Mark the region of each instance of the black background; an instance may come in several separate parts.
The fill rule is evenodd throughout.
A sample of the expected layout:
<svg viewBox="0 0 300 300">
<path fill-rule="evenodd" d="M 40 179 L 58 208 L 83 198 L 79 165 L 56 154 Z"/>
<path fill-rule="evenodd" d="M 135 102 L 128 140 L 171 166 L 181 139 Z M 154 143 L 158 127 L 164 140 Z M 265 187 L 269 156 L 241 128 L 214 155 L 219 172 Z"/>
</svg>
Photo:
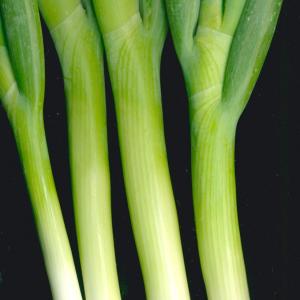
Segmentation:
<svg viewBox="0 0 300 300">
<path fill-rule="evenodd" d="M 239 123 L 237 134 L 236 151 L 236 167 L 239 219 L 250 291 L 253 299 L 298 299 L 300 257 L 299 236 L 300 214 L 299 210 L 300 182 L 300 143 L 299 92 L 300 49 L 299 45 L 300 13 L 294 0 L 285 0 L 276 33 L 267 59 L 250 101 Z M 32 215 L 30 204 L 13 136 L 3 108 L 0 112 L 0 244 L 0 299 L 52 299 Z M 190 149 L 188 115 L 188 104 L 182 74 L 169 36 L 163 53 L 161 73 L 165 129 L 169 163 L 177 205 L 188 277 L 192 299 L 206 299 L 197 252 L 192 207 L 190 168 Z M 74 227 L 68 158 L 67 127 L 62 75 L 53 44 L 47 31 L 44 26 L 44 36 L 46 63 L 46 75 L 45 122 L 50 155 L 55 179 L 77 266 L 79 271 L 78 257 Z M 141 274 L 139 267 L 128 214 L 121 169 L 115 115 L 110 85 L 107 79 L 107 98 L 109 146 L 111 173 L 113 218 L 118 270 L 123 299 L 145 299 Z"/>
</svg>

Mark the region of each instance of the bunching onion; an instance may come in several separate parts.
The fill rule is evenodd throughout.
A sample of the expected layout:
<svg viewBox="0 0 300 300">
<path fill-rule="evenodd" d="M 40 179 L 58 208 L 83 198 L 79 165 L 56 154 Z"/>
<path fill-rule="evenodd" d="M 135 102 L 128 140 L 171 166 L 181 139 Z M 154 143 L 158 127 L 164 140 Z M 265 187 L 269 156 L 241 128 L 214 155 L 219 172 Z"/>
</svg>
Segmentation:
<svg viewBox="0 0 300 300">
<path fill-rule="evenodd" d="M 235 133 L 238 120 L 250 96 L 266 56 L 280 11 L 282 0 L 166 0 L 168 16 L 174 43 L 184 74 L 189 100 L 190 114 L 193 197 L 198 246 L 202 270 L 209 300 L 238 300 L 249 299 L 249 295 L 238 223 L 234 166 Z"/>
<path fill-rule="evenodd" d="M 189 299 L 189 295 L 182 252 L 176 208 L 169 173 L 164 136 L 160 86 L 160 59 L 166 33 L 166 20 L 163 2 L 159 0 L 148 1 L 126 0 L 93 0 L 96 14 L 103 37 L 115 102 L 121 154 L 125 184 L 130 215 L 145 286 L 147 298 L 152 300 L 165 299 L 182 300 Z"/>
<path fill-rule="evenodd" d="M 60 300 L 78 300 L 82 299 L 69 243 L 57 195 L 50 164 L 45 136 L 43 116 L 44 88 L 45 79 L 44 68 L 44 55 L 42 41 L 42 35 L 37 3 L 33 1 L 23 0 L 0 0 L 0 7 L 1 18 L 0 29 L 0 96 L 3 106 L 6 111 L 13 130 L 29 191 L 36 224 L 40 240 L 53 297 Z"/>
<path fill-rule="evenodd" d="M 108 159 L 104 76 L 103 71 L 103 59 L 101 37 L 91 4 L 88 0 L 84 1 L 74 0 L 38 0 L 40 9 L 55 43 L 63 71 L 67 105 L 70 157 L 75 218 L 79 252 L 86 300 L 95 299 L 111 300 L 120 299 L 120 294 L 117 275 L 112 228 L 110 193 L 110 180 Z"/>
</svg>

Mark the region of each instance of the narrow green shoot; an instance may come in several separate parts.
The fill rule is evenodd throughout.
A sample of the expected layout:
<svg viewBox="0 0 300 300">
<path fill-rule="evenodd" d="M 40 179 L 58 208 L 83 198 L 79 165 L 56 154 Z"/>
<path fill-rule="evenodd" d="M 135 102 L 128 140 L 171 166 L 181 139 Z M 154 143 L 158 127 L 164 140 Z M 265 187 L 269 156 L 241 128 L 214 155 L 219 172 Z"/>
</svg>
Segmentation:
<svg viewBox="0 0 300 300">
<path fill-rule="evenodd" d="M 123 168 L 129 210 L 146 290 L 147 299 L 158 300 L 182 300 L 189 299 L 189 294 L 182 251 L 175 203 L 168 168 L 164 135 L 160 87 L 160 59 L 166 33 L 166 19 L 162 1 L 158 0 L 93 0 L 95 10 L 103 36 L 114 95 Z"/>
<path fill-rule="evenodd" d="M 18 149 L 29 191 L 34 215 L 44 257 L 46 268 L 50 282 L 53 298 L 59 300 L 78 300 L 82 299 L 68 239 L 53 179 L 48 153 L 43 119 L 44 83 L 44 61 L 41 28 L 36 0 L 1 0 L 0 6 L 0 97 L 14 132 Z"/>
<path fill-rule="evenodd" d="M 238 120 L 251 94 L 271 42 L 283 0 L 193 0 L 189 1 L 181 0 L 166 0 L 168 15 L 175 48 L 183 69 L 190 103 L 190 113 L 192 152 L 192 169 L 194 208 L 200 260 L 209 300 L 238 300 L 249 299 L 248 289 L 237 216 L 234 165 L 235 132 Z"/>
<path fill-rule="evenodd" d="M 103 69 L 103 58 L 100 34 L 95 20 L 92 6 L 89 1 L 69 0 L 65 1 L 57 0 L 39 0 L 39 7 L 54 40 L 61 64 L 64 76 L 65 91 L 67 98 L 67 106 L 71 167 L 75 217 L 79 249 L 86 299 L 120 300 L 120 294 L 116 266 L 112 227 L 110 193 L 110 178 L 108 160 L 105 96 Z"/>
</svg>

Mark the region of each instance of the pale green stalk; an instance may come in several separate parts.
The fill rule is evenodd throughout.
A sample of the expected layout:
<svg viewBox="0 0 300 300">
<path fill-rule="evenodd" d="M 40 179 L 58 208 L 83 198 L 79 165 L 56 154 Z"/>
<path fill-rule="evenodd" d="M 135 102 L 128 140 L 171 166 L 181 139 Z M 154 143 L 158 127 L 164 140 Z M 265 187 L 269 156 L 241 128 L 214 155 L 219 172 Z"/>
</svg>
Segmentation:
<svg viewBox="0 0 300 300">
<path fill-rule="evenodd" d="M 103 36 L 114 95 L 123 168 L 127 197 L 131 220 L 146 290 L 147 298 L 153 300 L 182 300 L 189 299 L 189 295 L 182 252 L 176 209 L 168 168 L 163 128 L 163 119 L 161 103 L 160 82 L 160 59 L 166 31 L 165 17 L 162 1 L 110 0 L 94 0 L 94 6 Z"/>
<path fill-rule="evenodd" d="M 235 177 L 234 170 L 234 145 L 236 125 L 241 114 L 249 98 L 260 71 L 272 38 L 282 2 L 281 0 L 193 0 L 189 1 L 181 0 L 166 0 L 168 15 L 175 47 L 183 69 L 190 102 L 190 113 L 192 152 L 192 171 L 194 206 L 200 260 L 209 300 L 243 300 L 249 299 L 249 295 L 239 230 L 236 202 Z"/>
<path fill-rule="evenodd" d="M 39 0 L 40 9 L 53 38 L 63 70 L 67 105 L 70 149 L 75 218 L 86 300 L 96 299 L 107 300 L 120 299 L 120 294 L 116 266 L 112 227 L 110 192 L 110 181 L 108 157 L 105 97 L 105 92 L 103 70 L 103 59 L 100 35 L 93 14 L 92 8 L 88 0 L 84 1 L 86 11 L 79 0 Z"/>
<path fill-rule="evenodd" d="M 1 18 L 0 23 L 0 97 L 14 132 L 30 196 L 36 224 L 40 240 L 53 297 L 57 300 L 78 300 L 82 299 L 67 235 L 53 179 L 48 153 L 44 129 L 43 114 L 44 86 L 44 61 L 41 28 L 36 1 L 30 0 L 1 0 L 0 5 Z"/>
</svg>

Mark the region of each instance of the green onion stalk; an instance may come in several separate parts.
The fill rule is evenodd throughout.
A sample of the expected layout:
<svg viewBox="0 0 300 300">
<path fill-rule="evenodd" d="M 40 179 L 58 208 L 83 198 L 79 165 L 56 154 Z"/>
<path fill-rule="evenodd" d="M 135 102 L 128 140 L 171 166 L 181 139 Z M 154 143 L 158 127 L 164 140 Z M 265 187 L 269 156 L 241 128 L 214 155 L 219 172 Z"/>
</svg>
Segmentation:
<svg viewBox="0 0 300 300">
<path fill-rule="evenodd" d="M 108 156 L 105 93 L 103 70 L 103 54 L 100 34 L 91 3 L 87 0 L 83 1 L 77 0 L 38 0 L 39 7 L 55 43 L 63 71 L 67 105 L 70 156 L 75 218 L 80 258 L 86 299 L 120 300 L 120 294 L 115 257 L 111 214 L 110 183 L 110 178 Z"/>
<path fill-rule="evenodd" d="M 0 0 L 0 96 L 3 107 L 6 111 L 14 133 L 30 196 L 34 215 L 52 293 L 54 299 L 63 300 L 78 300 L 82 299 L 72 255 L 54 182 L 50 164 L 44 128 L 43 113 L 44 91 L 45 76 L 44 71 L 44 58 L 41 28 L 38 10 L 37 2 L 33 0 Z"/>
<path fill-rule="evenodd" d="M 182 250 L 176 208 L 168 168 L 163 126 L 163 119 L 160 88 L 160 60 L 166 32 L 166 19 L 162 1 L 156 0 L 151 1 L 123 0 L 93 0 L 94 7 L 103 38 L 114 95 L 123 170 L 130 216 L 145 286 L 147 298 L 154 300 L 181 299 L 189 299 L 189 295 Z"/>
<path fill-rule="evenodd" d="M 249 295 L 238 222 L 234 166 L 235 135 L 237 123 L 249 99 L 263 64 L 273 36 L 281 6 L 283 0 L 193 0 L 189 1 L 179 0 L 166 0 L 168 17 L 175 46 L 184 74 L 189 99 L 190 113 L 192 171 L 194 210 L 200 260 L 208 297 L 213 300 L 238 300 L 249 299 Z"/>
</svg>

